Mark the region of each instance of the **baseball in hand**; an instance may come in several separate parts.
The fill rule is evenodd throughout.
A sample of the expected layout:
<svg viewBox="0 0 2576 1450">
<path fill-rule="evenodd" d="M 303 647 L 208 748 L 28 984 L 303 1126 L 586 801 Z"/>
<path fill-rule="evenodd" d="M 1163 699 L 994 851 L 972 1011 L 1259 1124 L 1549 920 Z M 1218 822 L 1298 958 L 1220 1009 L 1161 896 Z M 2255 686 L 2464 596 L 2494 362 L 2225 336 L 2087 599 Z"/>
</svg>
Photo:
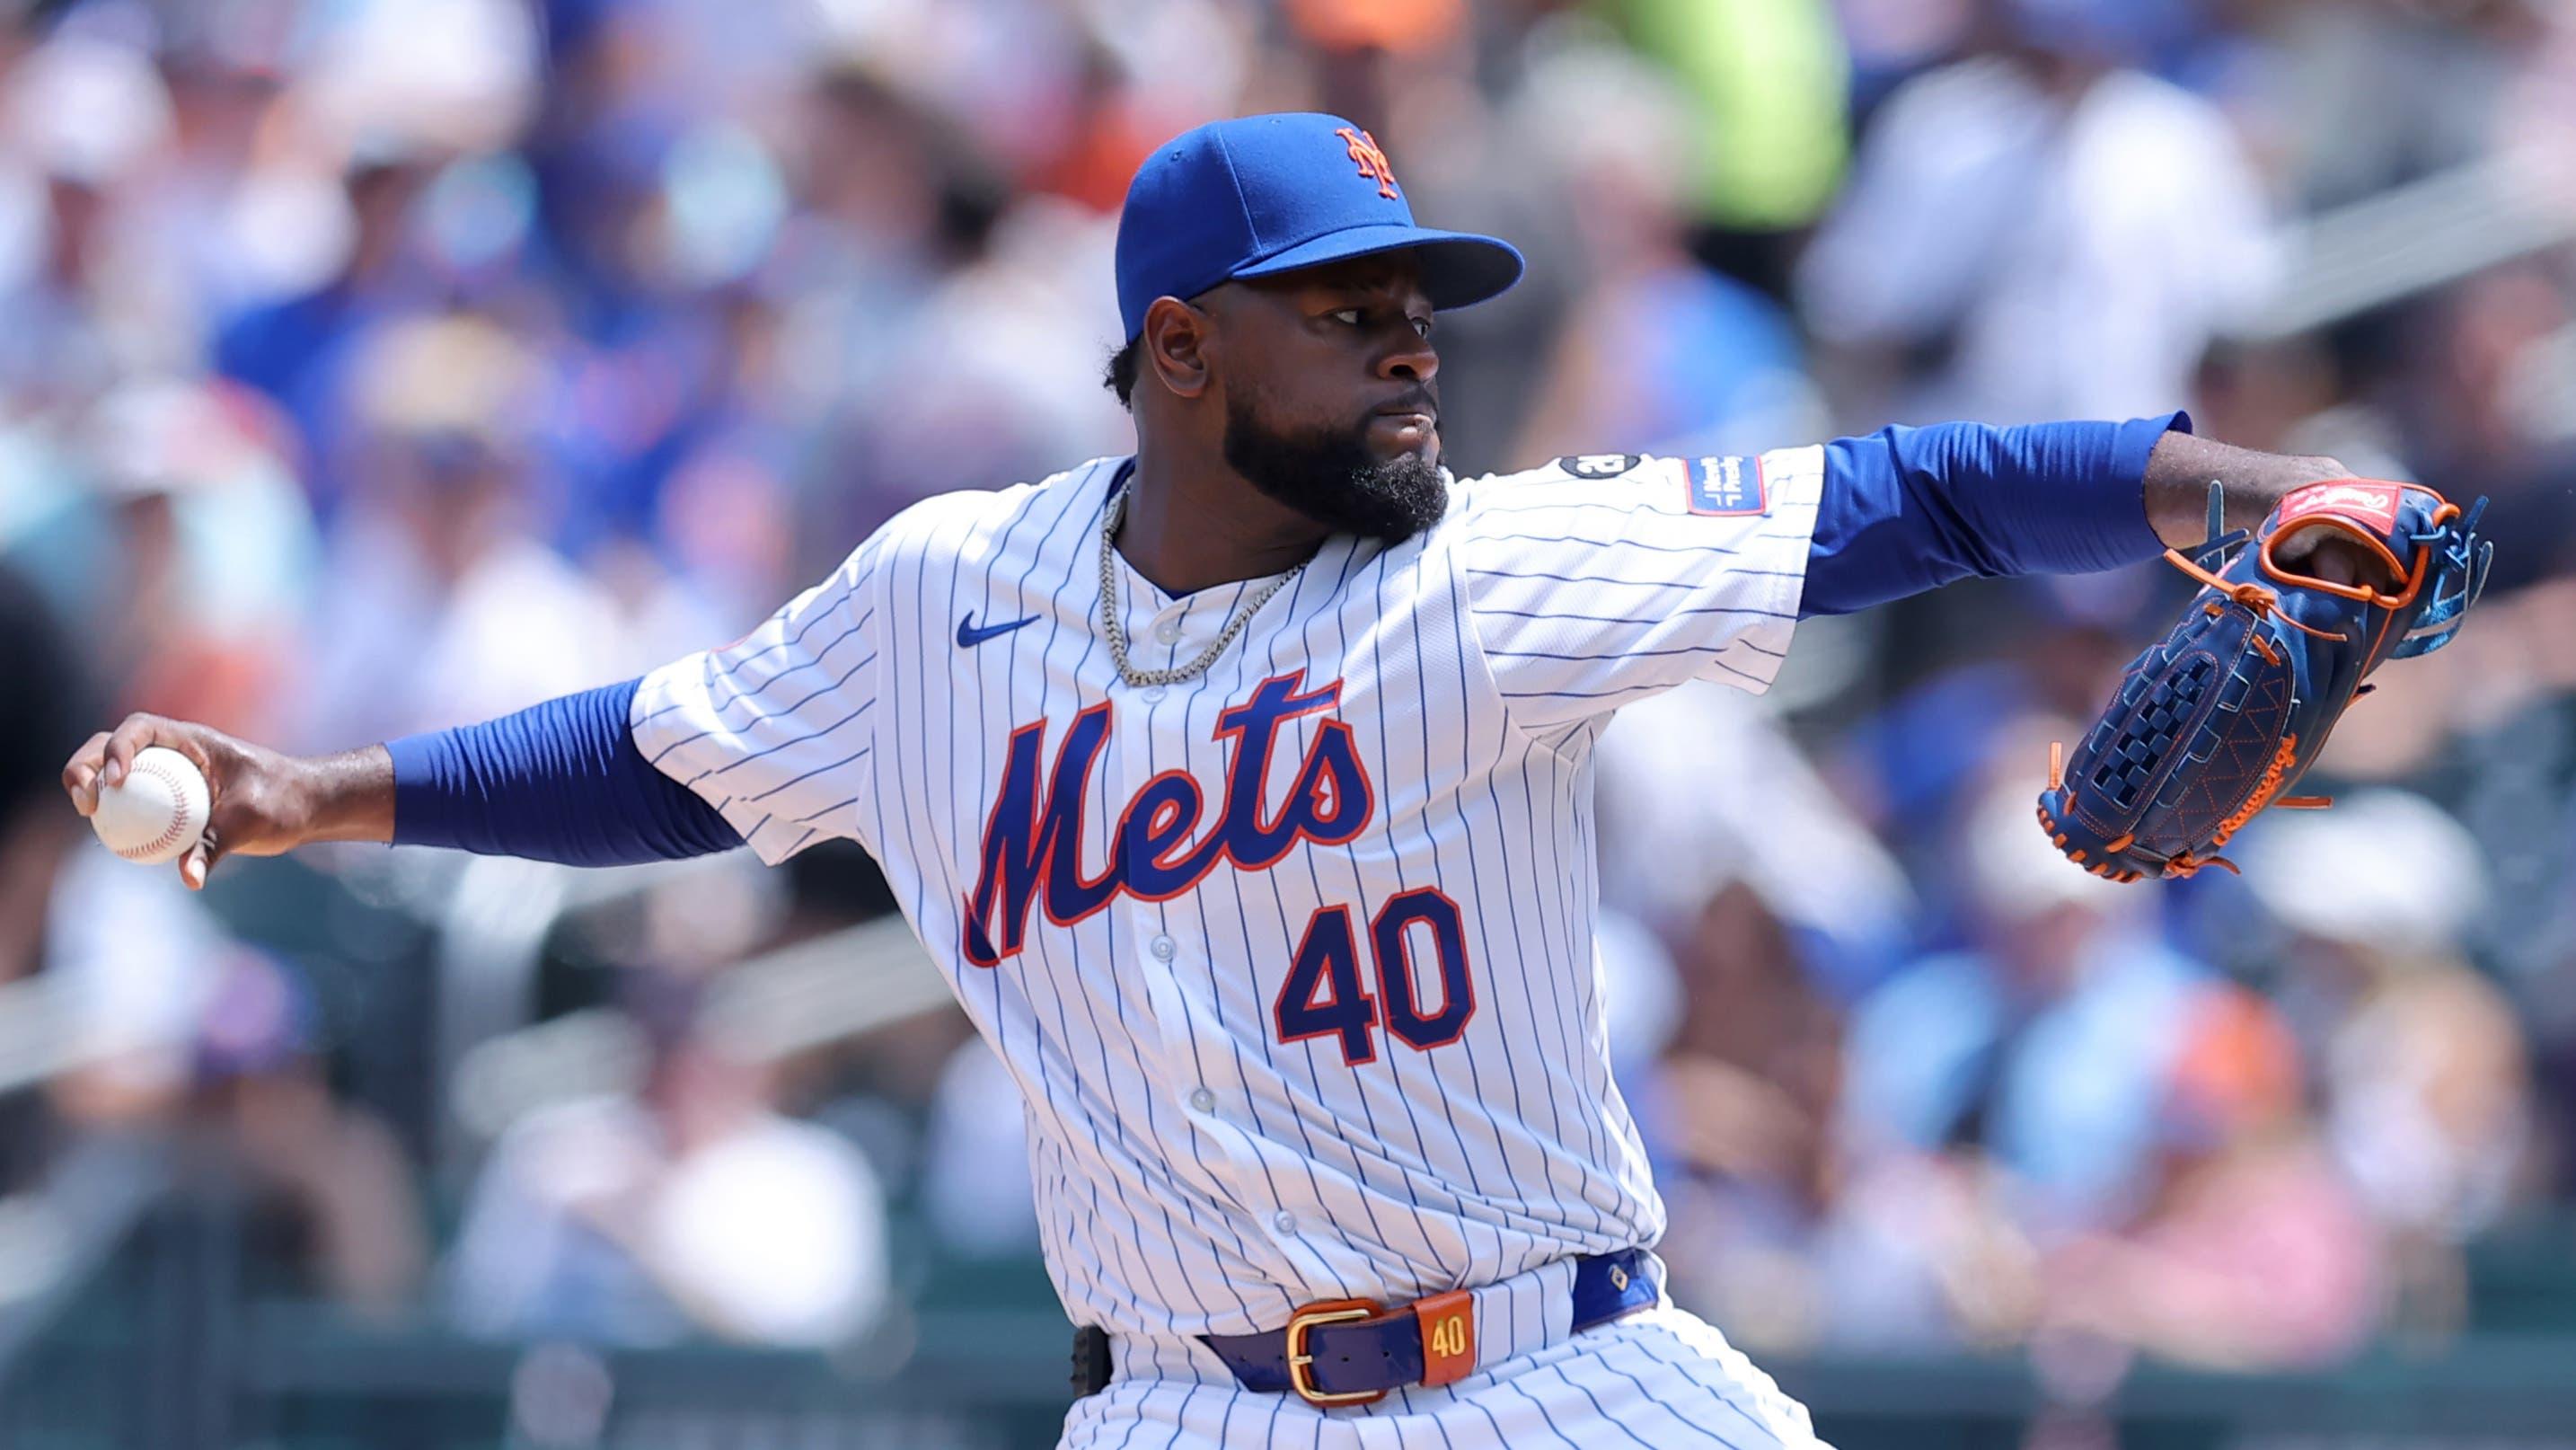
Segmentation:
<svg viewBox="0 0 2576 1450">
<path fill-rule="evenodd" d="M 210 799 L 207 780 L 188 757 L 167 747 L 151 746 L 138 751 L 119 786 L 101 788 L 91 822 L 99 838 L 118 855 L 140 864 L 159 864 L 178 860 L 197 842 L 209 819 Z"/>
</svg>

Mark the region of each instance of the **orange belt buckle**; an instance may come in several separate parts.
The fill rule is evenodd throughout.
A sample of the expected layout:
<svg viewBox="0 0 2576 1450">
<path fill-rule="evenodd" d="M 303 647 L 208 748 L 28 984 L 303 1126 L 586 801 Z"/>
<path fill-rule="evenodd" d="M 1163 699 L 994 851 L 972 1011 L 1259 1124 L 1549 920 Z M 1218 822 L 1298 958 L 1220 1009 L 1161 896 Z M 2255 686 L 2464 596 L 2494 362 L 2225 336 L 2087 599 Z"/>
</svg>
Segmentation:
<svg viewBox="0 0 2576 1450">
<path fill-rule="evenodd" d="M 1308 1353 L 1307 1336 L 1318 1326 L 1380 1318 L 1384 1311 L 1375 1300 L 1355 1299 L 1312 1303 L 1293 1312 L 1285 1330 L 1286 1369 L 1292 1391 L 1309 1404 L 1320 1407 L 1374 1403 L 1385 1398 L 1386 1391 L 1365 1391 L 1337 1394 L 1324 1391 L 1314 1380 L 1312 1355 Z"/>
<path fill-rule="evenodd" d="M 1472 1293 L 1462 1289 L 1429 1296 L 1412 1306 L 1421 1327 L 1424 1368 L 1421 1385 L 1438 1388 L 1464 1378 L 1475 1370 L 1477 1362 Z"/>
</svg>

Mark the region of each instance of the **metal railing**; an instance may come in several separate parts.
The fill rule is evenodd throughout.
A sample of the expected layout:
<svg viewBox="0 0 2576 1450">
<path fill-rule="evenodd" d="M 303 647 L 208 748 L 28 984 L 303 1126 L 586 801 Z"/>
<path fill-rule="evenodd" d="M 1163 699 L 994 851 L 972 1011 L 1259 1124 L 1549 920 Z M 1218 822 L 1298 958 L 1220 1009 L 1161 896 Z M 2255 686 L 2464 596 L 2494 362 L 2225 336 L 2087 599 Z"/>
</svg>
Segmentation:
<svg viewBox="0 0 2576 1450">
<path fill-rule="evenodd" d="M 2271 341 L 2302 334 L 2512 261 L 2576 241 L 2576 207 L 2536 185 L 2529 160 L 2508 156 L 2457 166 L 2295 224 L 2285 238 L 2292 261 L 2290 280 L 2266 311 L 2237 330 L 2245 341 Z"/>
</svg>

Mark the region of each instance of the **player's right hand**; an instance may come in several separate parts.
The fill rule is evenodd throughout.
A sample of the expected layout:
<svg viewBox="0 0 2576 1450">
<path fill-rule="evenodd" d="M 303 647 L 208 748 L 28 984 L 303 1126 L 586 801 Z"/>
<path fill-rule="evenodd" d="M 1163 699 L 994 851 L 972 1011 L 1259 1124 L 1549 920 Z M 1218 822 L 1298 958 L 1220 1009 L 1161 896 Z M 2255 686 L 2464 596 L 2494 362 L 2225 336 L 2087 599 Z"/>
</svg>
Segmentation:
<svg viewBox="0 0 2576 1450">
<path fill-rule="evenodd" d="M 209 784 L 209 821 L 198 843 L 176 863 L 185 884 L 201 890 L 215 862 L 228 855 L 276 856 L 310 840 L 316 805 L 309 763 L 237 739 L 205 725 L 136 713 L 112 730 L 93 735 L 67 762 L 60 777 L 75 809 L 85 818 L 95 813 L 101 790 L 120 784 L 139 750 L 156 745 L 175 750 L 193 762 Z"/>
</svg>

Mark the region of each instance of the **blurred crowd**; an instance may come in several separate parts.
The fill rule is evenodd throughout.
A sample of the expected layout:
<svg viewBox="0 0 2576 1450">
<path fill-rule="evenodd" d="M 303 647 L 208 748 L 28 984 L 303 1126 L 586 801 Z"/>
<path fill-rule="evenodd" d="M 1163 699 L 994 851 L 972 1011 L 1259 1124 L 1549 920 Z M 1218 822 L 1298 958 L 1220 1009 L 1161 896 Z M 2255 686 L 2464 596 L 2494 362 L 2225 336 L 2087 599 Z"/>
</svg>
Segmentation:
<svg viewBox="0 0 2576 1450">
<path fill-rule="evenodd" d="M 1771 697 L 1696 686 L 1625 712 L 1600 747 L 1605 940 L 1618 1072 L 1662 1163 L 1675 1294 L 1755 1349 L 1927 1350 L 2084 1342 L 2243 1368 L 2331 1362 L 2382 1336 L 2437 1340 L 2478 1325 L 2477 1245 L 2537 1222 L 2576 1257 L 2576 302 L 2576 10 L 2532 0 L 19 0 L 0 46 L 0 951 L 0 981 L 46 986 L 61 1060 L 41 1090 L 0 1101 L 0 1192 L 34 1185 L 72 1144 L 120 1134 L 172 1143 L 242 1193 L 275 1289 L 504 1337 L 838 1345 L 897 1315 L 923 1261 L 1023 1264 L 1035 1251 L 1015 1111 L 990 1059 L 945 1018 L 780 1059 L 710 1025 L 709 986 L 729 962 L 881 911 L 864 858 L 822 851 L 778 887 L 723 862 L 557 936 L 492 1030 L 588 1010 L 628 1024 L 629 1071 L 590 1094 L 459 1127 L 442 1082 L 473 1035 L 443 1003 L 476 975 L 475 931 L 417 926 L 459 867 L 376 850 L 229 866 L 205 899 L 99 852 L 53 785 L 69 747 L 130 709 L 188 717 L 291 749 L 328 750 L 501 713 L 738 635 L 902 506 L 936 491 L 1008 485 L 1133 443 L 1101 372 L 1117 332 L 1109 253 L 1126 176 L 1157 141 L 1219 114 L 1319 107 L 1368 124 L 1431 224 L 1499 232 L 1531 257 L 1522 288 L 1443 323 L 1445 444 L 1461 474 L 1581 452 L 1742 453 L 1897 423 L 2193 413 L 2201 432 L 2490 498 L 2496 577 L 2463 636 L 2355 709 L 2309 782 L 2339 805 L 2248 827 L 2233 875 L 2124 890 L 2064 867 L 2029 817 L 2051 739 L 2072 740 L 2188 584 L 2162 570 L 1960 586 L 1861 618 L 1811 622 Z"/>
</svg>

